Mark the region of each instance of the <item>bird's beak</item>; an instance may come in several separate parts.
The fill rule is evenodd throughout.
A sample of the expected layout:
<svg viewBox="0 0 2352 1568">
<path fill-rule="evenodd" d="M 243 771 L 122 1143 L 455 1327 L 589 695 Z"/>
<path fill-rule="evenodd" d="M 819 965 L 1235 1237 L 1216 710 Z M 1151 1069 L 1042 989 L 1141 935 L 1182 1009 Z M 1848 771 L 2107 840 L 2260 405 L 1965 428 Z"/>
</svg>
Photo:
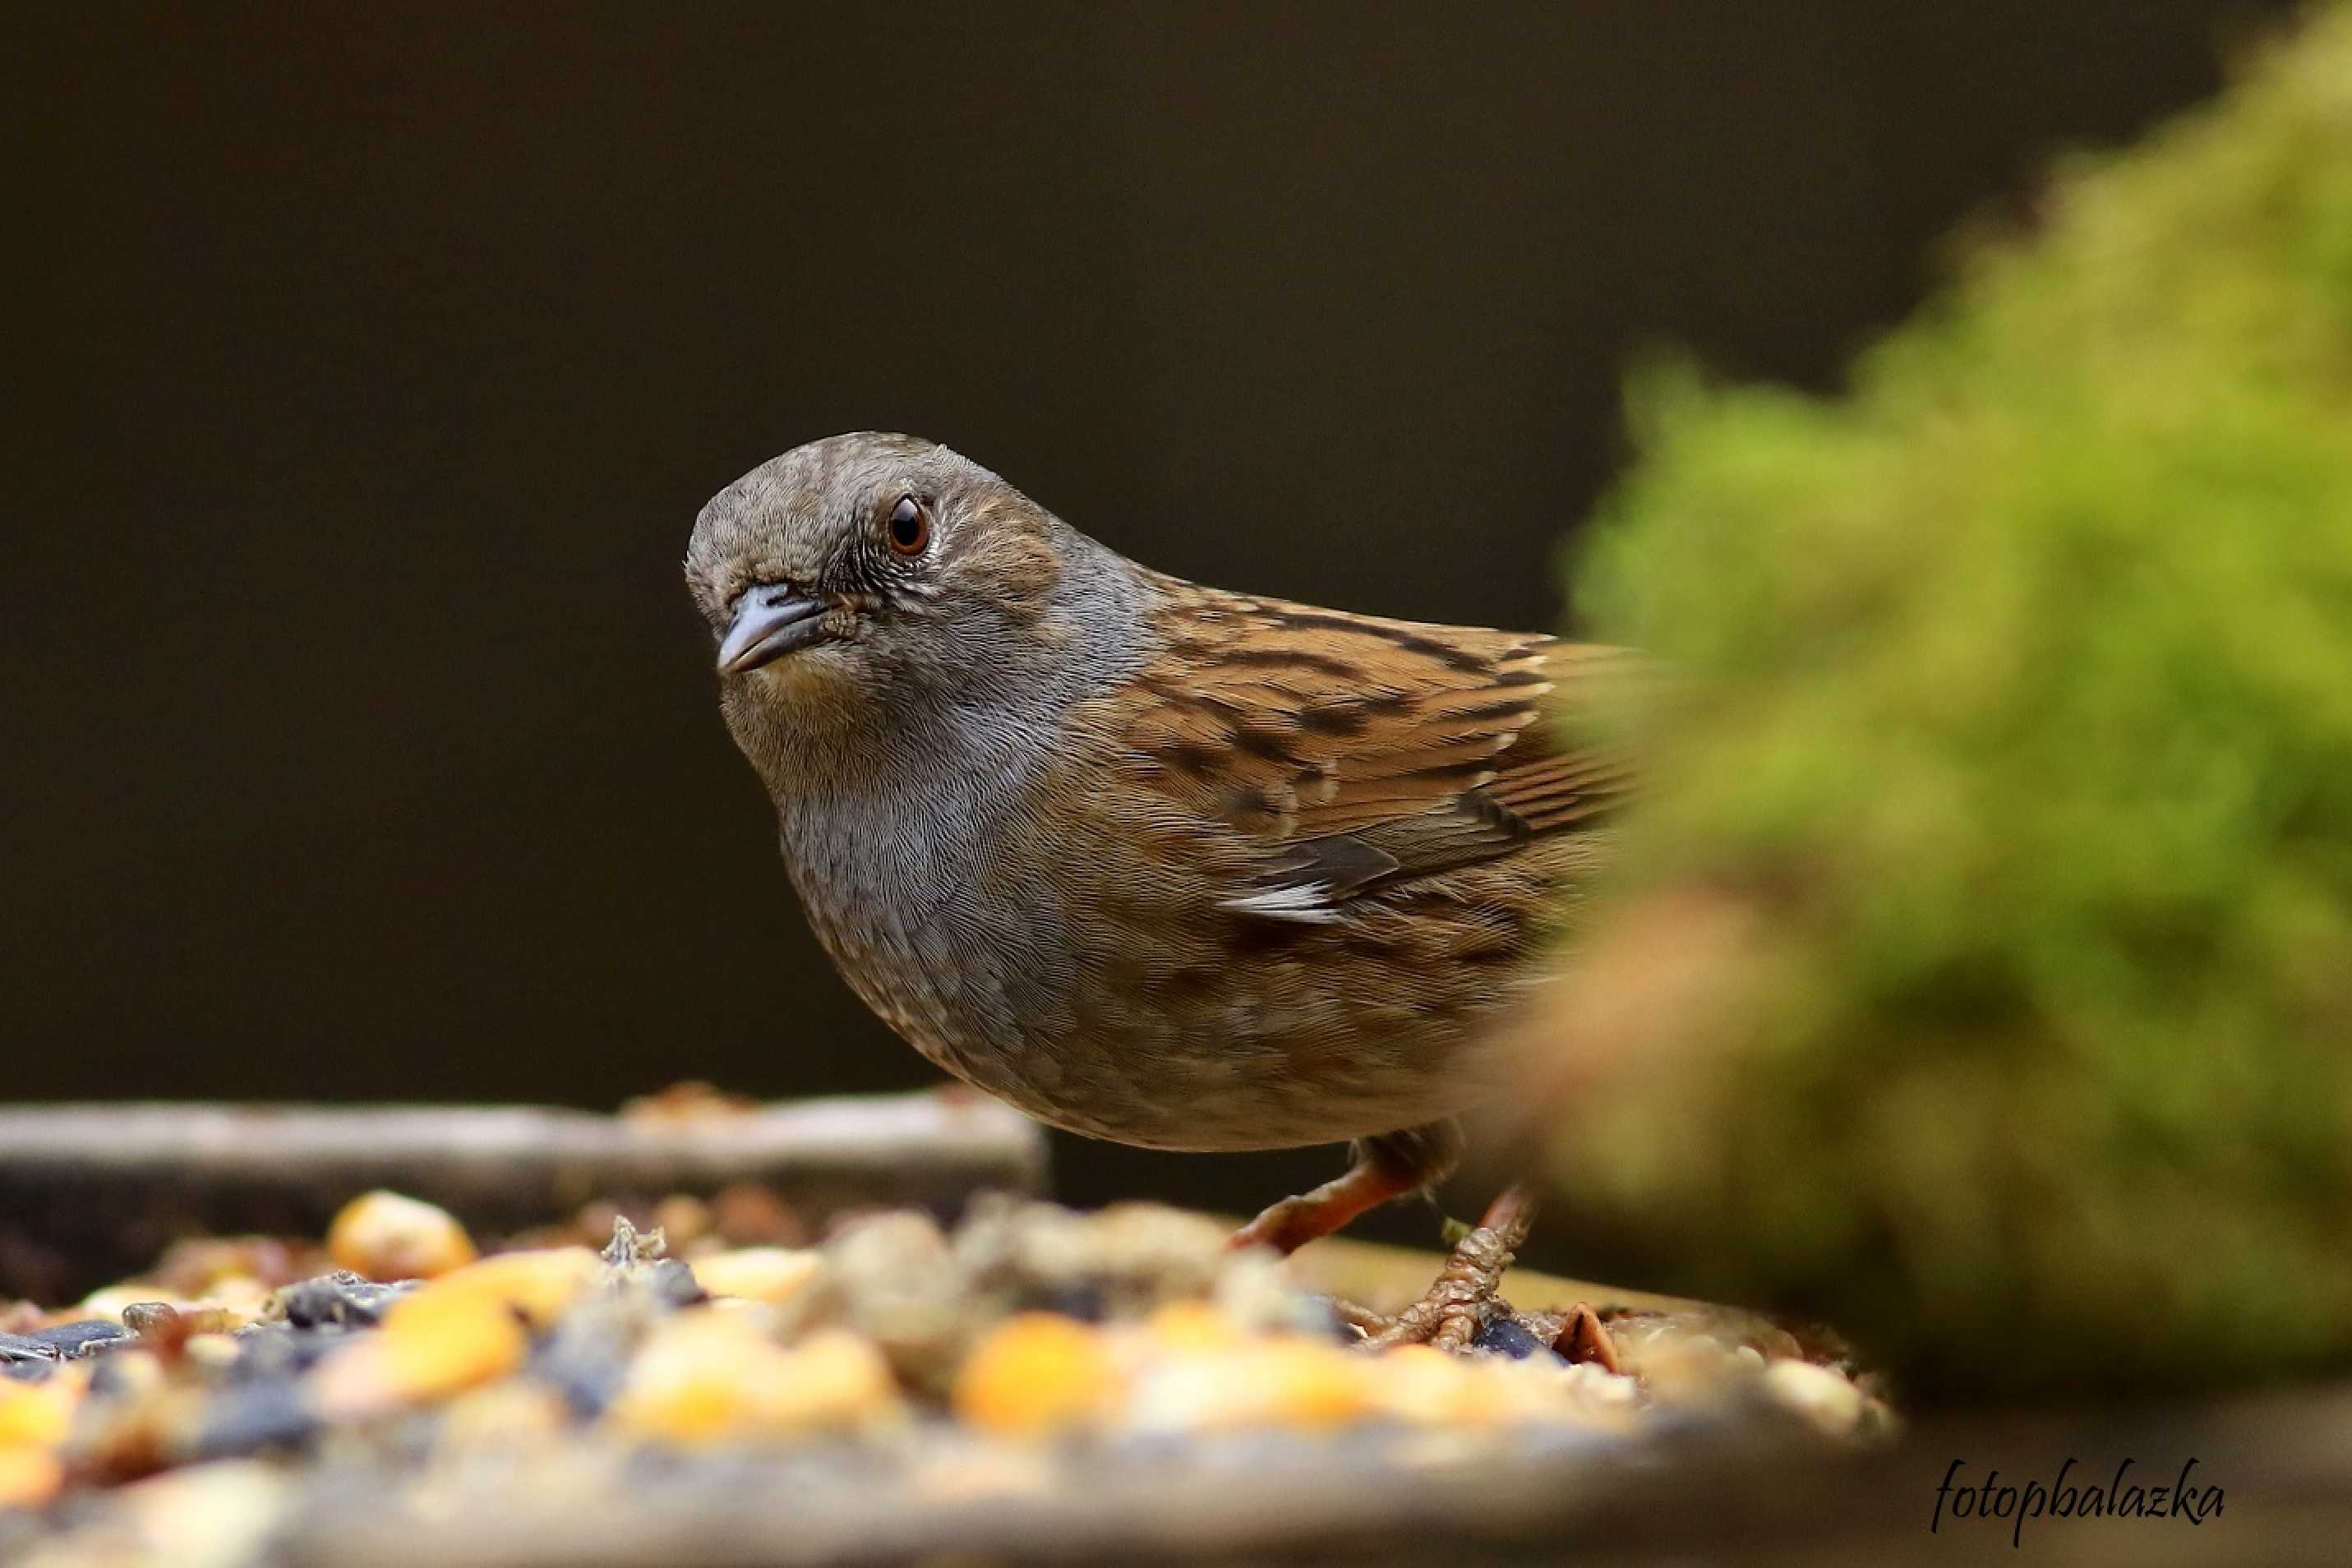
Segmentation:
<svg viewBox="0 0 2352 1568">
<path fill-rule="evenodd" d="M 721 674 L 740 674 L 757 669 L 789 653 L 824 638 L 824 617 L 830 606 L 781 584 L 760 585 L 746 590 L 735 600 L 733 619 L 717 652 L 717 668 Z"/>
</svg>

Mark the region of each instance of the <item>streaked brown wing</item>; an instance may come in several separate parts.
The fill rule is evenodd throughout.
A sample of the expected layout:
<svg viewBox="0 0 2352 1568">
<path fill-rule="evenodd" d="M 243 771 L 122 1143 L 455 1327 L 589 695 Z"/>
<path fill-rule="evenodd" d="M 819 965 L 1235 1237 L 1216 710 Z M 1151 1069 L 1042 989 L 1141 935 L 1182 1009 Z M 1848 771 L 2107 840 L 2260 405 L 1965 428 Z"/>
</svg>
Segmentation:
<svg viewBox="0 0 2352 1568">
<path fill-rule="evenodd" d="M 1339 919 L 1347 900 L 1507 854 L 1531 840 L 1593 825 L 1624 796 L 1632 772 L 1622 756 L 1568 745 L 1546 715 L 1574 698 L 1574 688 L 1626 668 L 1631 655 L 1539 636 L 1402 622 L 1238 595 L 1166 579 L 1161 655 L 1141 674 L 1123 750 L 1147 784 L 1174 803 L 1263 845 L 1265 853 L 1226 907 L 1273 919 L 1321 922 Z"/>
</svg>

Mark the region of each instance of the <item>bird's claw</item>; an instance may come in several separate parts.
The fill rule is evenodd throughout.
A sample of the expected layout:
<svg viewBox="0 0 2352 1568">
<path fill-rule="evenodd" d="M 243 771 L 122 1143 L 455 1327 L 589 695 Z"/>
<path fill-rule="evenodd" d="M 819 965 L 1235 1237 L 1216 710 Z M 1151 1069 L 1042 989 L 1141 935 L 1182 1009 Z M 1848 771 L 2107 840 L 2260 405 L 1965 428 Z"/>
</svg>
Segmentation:
<svg viewBox="0 0 2352 1568">
<path fill-rule="evenodd" d="M 1597 1311 L 1581 1302 L 1562 1312 L 1517 1312 L 1499 1293 L 1499 1286 L 1530 1226 L 1533 1208 L 1523 1190 L 1513 1187 L 1496 1200 L 1475 1227 L 1447 1222 L 1452 1253 L 1423 1297 L 1395 1314 L 1382 1314 L 1347 1303 L 1337 1304 L 1339 1318 L 1361 1335 L 1361 1347 L 1377 1351 L 1402 1344 L 1424 1344 L 1456 1353 L 1474 1348 L 1496 1322 L 1507 1320 L 1536 1342 L 1546 1345 L 1572 1363 L 1597 1365 L 1614 1374 L 1622 1371 L 1612 1338 Z"/>
<path fill-rule="evenodd" d="M 1507 1196 L 1488 1212 L 1486 1222 L 1467 1229 L 1454 1244 L 1452 1254 L 1423 1297 L 1392 1316 L 1353 1310 L 1349 1320 L 1363 1335 L 1364 1347 L 1378 1350 L 1408 1343 L 1425 1343 L 1444 1351 L 1466 1351 L 1493 1319 L 1510 1310 L 1498 1295 L 1500 1282 L 1526 1235 L 1532 1215 L 1526 1203 Z"/>
</svg>

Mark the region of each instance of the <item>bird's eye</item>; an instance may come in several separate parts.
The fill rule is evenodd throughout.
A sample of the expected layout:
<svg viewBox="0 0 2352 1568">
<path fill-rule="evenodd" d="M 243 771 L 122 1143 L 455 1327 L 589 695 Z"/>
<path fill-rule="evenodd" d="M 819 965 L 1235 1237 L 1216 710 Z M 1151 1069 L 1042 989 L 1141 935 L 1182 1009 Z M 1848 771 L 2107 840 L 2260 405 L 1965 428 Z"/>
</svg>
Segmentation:
<svg viewBox="0 0 2352 1568">
<path fill-rule="evenodd" d="M 913 495 L 903 495 L 896 501 L 887 519 L 886 530 L 888 545 L 894 552 L 906 556 L 919 554 L 929 544 L 930 533 L 930 517 L 928 509 Z"/>
</svg>

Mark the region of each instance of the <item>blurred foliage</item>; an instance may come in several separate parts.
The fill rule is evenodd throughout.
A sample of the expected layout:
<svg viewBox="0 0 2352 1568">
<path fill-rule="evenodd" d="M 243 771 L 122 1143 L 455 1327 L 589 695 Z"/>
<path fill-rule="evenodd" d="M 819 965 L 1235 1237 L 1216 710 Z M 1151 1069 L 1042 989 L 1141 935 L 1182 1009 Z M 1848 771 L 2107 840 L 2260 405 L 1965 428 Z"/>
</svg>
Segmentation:
<svg viewBox="0 0 2352 1568">
<path fill-rule="evenodd" d="M 1578 569 L 1591 632 L 1652 650 L 1692 679 L 1684 699 L 1637 718 L 1664 758 L 1657 797 L 1628 831 L 1623 875 L 1548 1027 L 1565 1094 L 1552 1167 L 1581 1265 L 1633 1271 L 1628 1282 L 1776 1304 L 1826 1318 L 1895 1370 L 1915 1394 L 1976 1394 L 2242 1380 L 2352 1361 L 2352 7 L 2332 5 L 2252 62 L 2226 98 L 2122 155 L 2074 160 L 2053 178 L 2031 233 L 1977 247 L 1948 298 L 1861 361 L 1849 395 L 1831 403 L 1655 373 L 1636 392 L 1642 459 Z"/>
</svg>

